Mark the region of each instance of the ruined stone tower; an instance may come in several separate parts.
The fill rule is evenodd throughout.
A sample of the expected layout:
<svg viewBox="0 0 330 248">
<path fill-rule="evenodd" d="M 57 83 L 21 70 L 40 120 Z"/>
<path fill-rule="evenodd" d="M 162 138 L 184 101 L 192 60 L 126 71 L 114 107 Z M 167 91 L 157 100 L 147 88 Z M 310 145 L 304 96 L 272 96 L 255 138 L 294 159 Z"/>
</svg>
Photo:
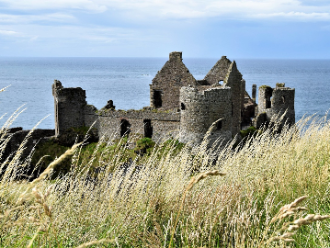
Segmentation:
<svg viewBox="0 0 330 248">
<path fill-rule="evenodd" d="M 85 126 L 84 115 L 84 109 L 86 105 L 86 95 L 85 90 L 79 87 L 75 88 L 63 88 L 62 84 L 59 80 L 55 80 L 52 86 L 52 93 L 54 97 L 55 115 L 55 135 L 57 136 L 61 134 L 70 128 L 81 127 Z"/>
<path fill-rule="evenodd" d="M 231 89 L 228 87 L 223 87 L 211 88 L 204 91 L 200 91 L 196 88 L 190 87 L 182 87 L 180 93 L 181 116 L 180 127 L 180 133 L 179 138 L 180 142 L 196 144 L 200 144 L 202 142 L 205 135 L 213 123 L 216 122 L 215 126 L 211 128 L 209 137 L 208 138 L 208 145 L 211 145 L 218 139 L 228 142 L 232 137 L 232 122 Z"/>
<path fill-rule="evenodd" d="M 282 117 L 284 118 L 280 121 L 282 126 L 285 123 L 291 125 L 295 123 L 295 111 L 294 107 L 295 89 L 293 88 L 285 87 L 285 84 L 277 84 L 275 89 L 265 85 L 259 87 L 259 92 L 258 99 L 259 97 L 258 110 L 258 115 L 256 118 L 255 125 L 258 129 L 262 125 L 272 120 L 272 118 L 278 117 Z"/>
</svg>

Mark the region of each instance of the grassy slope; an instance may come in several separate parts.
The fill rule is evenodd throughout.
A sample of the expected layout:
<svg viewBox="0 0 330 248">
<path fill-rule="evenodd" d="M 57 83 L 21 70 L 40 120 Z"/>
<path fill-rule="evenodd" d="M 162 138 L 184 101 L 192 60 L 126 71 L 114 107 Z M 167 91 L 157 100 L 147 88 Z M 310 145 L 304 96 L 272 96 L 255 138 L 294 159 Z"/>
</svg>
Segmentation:
<svg viewBox="0 0 330 248">
<path fill-rule="evenodd" d="M 80 157 L 78 148 L 73 157 L 73 168 L 68 176 L 54 181 L 38 180 L 30 183 L 2 181 L 0 185 L 0 247 L 43 247 L 74 247 L 87 242 L 98 240 L 105 246 L 95 244 L 94 247 L 168 247 L 171 241 L 171 247 L 284 247 L 282 242 L 269 242 L 271 238 L 289 232 L 288 227 L 281 229 L 286 223 L 312 213 L 329 214 L 329 156 L 330 126 L 327 124 L 322 127 L 313 125 L 300 137 L 294 129 L 286 130 L 278 137 L 266 132 L 252 140 L 238 152 L 230 149 L 219 152 L 216 164 L 210 167 L 208 153 L 201 147 L 198 154 L 184 147 L 180 154 L 173 156 L 170 152 L 164 153 L 164 147 L 156 148 L 144 162 L 142 166 L 134 161 L 129 168 L 122 166 L 127 153 L 122 145 L 114 147 L 109 154 L 104 143 L 95 146 L 95 152 L 89 151 L 88 159 Z M 318 222 L 314 221 L 309 225 L 301 226 L 293 236 L 288 238 L 296 240 L 285 244 L 290 247 L 329 247 L 329 221 Z M 305 206 L 308 210 L 299 211 L 291 206 L 292 214 L 281 220 L 271 221 L 281 207 L 302 196 L 309 197 L 298 205 Z M 208 176 L 192 186 L 190 190 L 186 190 L 192 177 L 211 170 L 226 172 L 226 176 Z M 104 169 L 98 175 L 98 184 L 94 184 L 89 170 L 83 169 L 90 165 Z M 52 164 L 54 171 L 61 164 L 56 162 Z M 186 197 L 182 205 L 183 193 Z"/>
</svg>

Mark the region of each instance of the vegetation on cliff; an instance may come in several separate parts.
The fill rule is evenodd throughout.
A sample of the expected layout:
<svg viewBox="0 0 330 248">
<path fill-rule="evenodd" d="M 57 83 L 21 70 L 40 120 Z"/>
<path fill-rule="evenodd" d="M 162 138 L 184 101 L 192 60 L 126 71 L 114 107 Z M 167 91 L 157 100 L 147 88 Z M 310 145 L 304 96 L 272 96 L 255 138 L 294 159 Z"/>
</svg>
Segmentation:
<svg viewBox="0 0 330 248">
<path fill-rule="evenodd" d="M 24 163 L 15 156 L 0 183 L 0 247 L 328 247 L 330 226 L 328 221 L 330 180 L 330 126 L 328 122 L 321 124 L 311 123 L 304 120 L 295 127 L 282 129 L 281 134 L 274 134 L 268 130 L 252 136 L 245 144 L 234 149 L 230 146 L 220 151 L 208 151 L 203 146 L 193 149 L 173 141 L 154 146 L 150 140 L 144 140 L 139 143 L 147 152 L 143 165 L 139 162 L 140 154 L 127 160 L 130 139 L 114 144 L 101 140 L 88 146 L 75 145 L 47 162 L 48 167 L 38 178 L 31 182 L 12 180 L 12 172 Z M 57 171 L 62 161 L 70 160 L 71 169 L 68 173 L 49 181 L 49 176 Z M 92 174 L 90 168 L 94 168 Z"/>
</svg>

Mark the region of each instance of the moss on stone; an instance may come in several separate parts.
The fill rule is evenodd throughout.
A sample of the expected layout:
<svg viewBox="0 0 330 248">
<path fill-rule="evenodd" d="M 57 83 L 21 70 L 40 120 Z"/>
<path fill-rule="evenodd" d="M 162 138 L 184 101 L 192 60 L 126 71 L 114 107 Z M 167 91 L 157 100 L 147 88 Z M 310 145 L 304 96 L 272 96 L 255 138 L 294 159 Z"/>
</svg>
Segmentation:
<svg viewBox="0 0 330 248">
<path fill-rule="evenodd" d="M 276 83 L 276 87 L 285 87 L 285 83 Z"/>
<path fill-rule="evenodd" d="M 266 85 L 262 85 L 258 88 L 261 89 L 272 89 L 270 86 Z"/>
</svg>

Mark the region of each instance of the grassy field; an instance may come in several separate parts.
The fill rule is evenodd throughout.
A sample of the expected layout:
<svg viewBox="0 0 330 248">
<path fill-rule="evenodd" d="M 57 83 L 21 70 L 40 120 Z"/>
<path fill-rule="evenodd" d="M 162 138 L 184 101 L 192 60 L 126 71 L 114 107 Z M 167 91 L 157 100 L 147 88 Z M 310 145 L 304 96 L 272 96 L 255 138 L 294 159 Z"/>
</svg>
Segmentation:
<svg viewBox="0 0 330 248">
<path fill-rule="evenodd" d="M 330 229 L 328 217 L 330 210 L 329 184 L 330 166 L 330 124 L 310 124 L 310 120 L 306 119 L 293 128 L 284 129 L 278 136 L 267 131 L 247 141 L 244 146 L 229 147 L 220 151 L 206 150 L 202 146 L 197 149 L 192 149 L 174 141 L 163 144 L 157 144 L 142 157 L 131 151 L 126 145 L 126 140 L 119 141 L 115 145 L 102 140 L 98 143 L 83 147 L 78 145 L 63 151 L 64 154 L 47 163 L 48 168 L 36 179 L 32 182 L 12 180 L 14 171 L 25 163 L 17 157 L 0 166 L 9 166 L 0 183 L 0 247 L 330 247 Z M 64 162 L 69 167 L 66 175 L 50 180 L 52 174 L 62 167 Z"/>
</svg>

